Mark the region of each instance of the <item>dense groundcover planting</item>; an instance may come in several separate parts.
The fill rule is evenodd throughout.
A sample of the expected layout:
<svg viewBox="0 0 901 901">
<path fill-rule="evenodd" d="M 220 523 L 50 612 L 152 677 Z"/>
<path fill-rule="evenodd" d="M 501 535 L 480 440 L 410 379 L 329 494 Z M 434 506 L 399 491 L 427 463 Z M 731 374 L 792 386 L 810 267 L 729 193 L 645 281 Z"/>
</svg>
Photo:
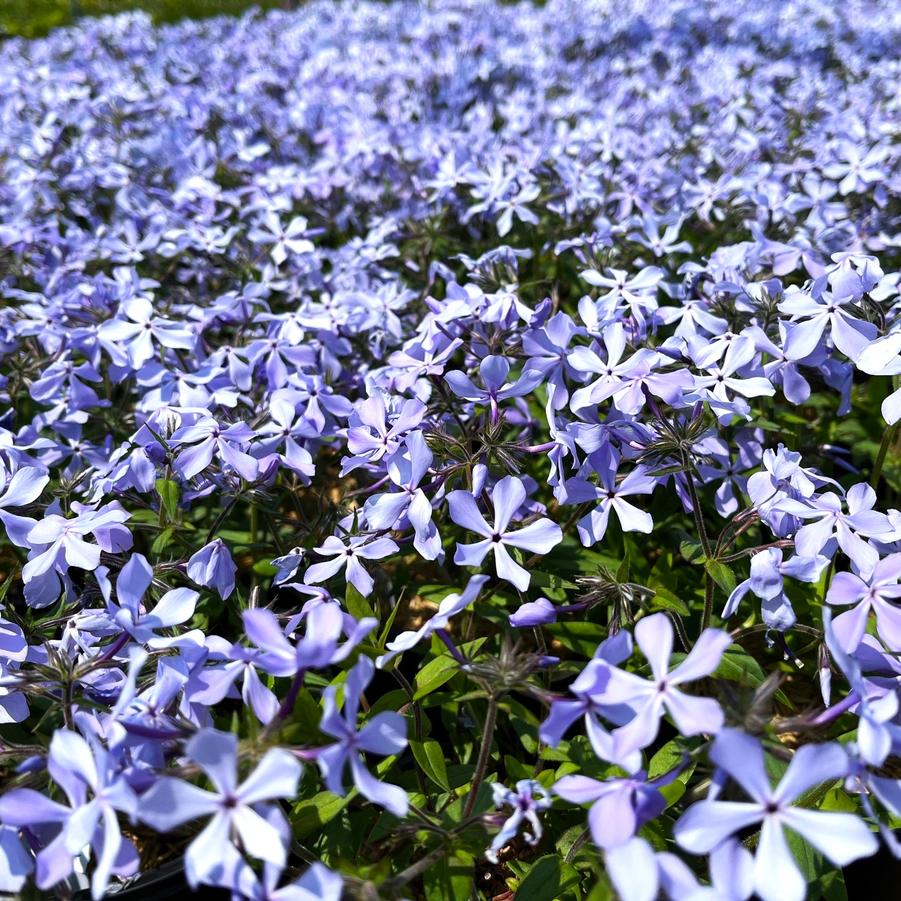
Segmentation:
<svg viewBox="0 0 901 901">
<path fill-rule="evenodd" d="M 856 2 L 722 3 L 493 5 L 313 3 L 298 11 L 156 28 L 141 14 L 100 20 L 0 48 L 0 364 L 0 574 L 0 890 L 48 898 L 88 885 L 95 899 L 178 859 L 190 886 L 255 899 L 721 899 L 846 898 L 842 868 L 885 847 L 898 851 L 901 645 L 901 471 L 894 423 L 901 418 L 897 32 L 886 9 Z"/>
</svg>

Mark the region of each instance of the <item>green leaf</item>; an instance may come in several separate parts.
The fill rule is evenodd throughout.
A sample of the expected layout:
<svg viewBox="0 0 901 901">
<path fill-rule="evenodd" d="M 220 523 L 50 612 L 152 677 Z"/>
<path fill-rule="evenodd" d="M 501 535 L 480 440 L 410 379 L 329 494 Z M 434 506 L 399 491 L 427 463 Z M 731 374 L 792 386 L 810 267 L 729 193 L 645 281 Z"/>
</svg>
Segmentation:
<svg viewBox="0 0 901 901">
<path fill-rule="evenodd" d="M 474 856 L 463 850 L 456 850 L 452 855 L 444 857 L 438 862 L 429 867 L 423 878 L 423 885 L 427 901 L 455 901 L 471 897 L 471 891 L 474 880 Z"/>
<path fill-rule="evenodd" d="M 686 763 L 685 755 L 678 741 L 674 740 L 665 744 L 651 759 L 648 770 L 648 778 L 653 779 L 669 773 Z M 671 806 L 682 797 L 687 789 L 687 785 L 696 767 L 696 762 L 690 761 L 673 780 L 658 788 L 666 801 L 667 807 Z"/>
<path fill-rule="evenodd" d="M 555 845 L 558 854 L 561 858 L 565 858 L 570 854 L 577 841 L 581 839 L 586 832 L 586 825 L 579 823 L 570 827 L 556 840 Z"/>
<path fill-rule="evenodd" d="M 735 588 L 737 584 L 736 578 L 732 570 L 720 561 L 713 559 L 706 559 L 704 565 L 706 571 L 716 583 L 725 593 L 730 594 Z"/>
<path fill-rule="evenodd" d="M 180 488 L 177 482 L 173 480 L 160 478 L 156 480 L 156 489 L 165 512 L 170 521 L 176 521 L 178 514 L 178 507 L 180 495 Z"/>
<path fill-rule="evenodd" d="M 616 571 L 615 577 L 617 582 L 621 583 L 629 581 L 631 563 L 628 551 L 626 551 L 622 561 Z"/>
<path fill-rule="evenodd" d="M 394 605 L 377 640 L 377 646 L 380 651 L 384 651 L 387 643 L 388 636 L 395 620 L 401 605 L 398 601 Z"/>
<path fill-rule="evenodd" d="M 681 531 L 679 549 L 681 554 L 686 561 L 690 563 L 700 563 L 705 559 L 704 552 L 699 540 Z"/>
<path fill-rule="evenodd" d="M 445 791 L 451 791 L 445 761 L 445 753 L 438 741 L 432 739 L 428 739 L 424 741 L 410 740 L 409 744 L 416 761 L 425 774 L 436 784 Z"/>
<path fill-rule="evenodd" d="M 352 616 L 358 620 L 369 617 L 375 617 L 375 612 L 368 602 L 363 596 L 352 584 L 348 583 L 346 587 L 345 598 L 345 602 L 347 610 Z"/>
<path fill-rule="evenodd" d="M 605 877 L 598 880 L 585 901 L 615 901 L 616 895 Z"/>
<path fill-rule="evenodd" d="M 685 755 L 678 741 L 674 740 L 668 742 L 655 753 L 651 759 L 648 768 L 648 779 L 654 779 L 670 772 L 682 763 Z"/>
<path fill-rule="evenodd" d="M 579 586 L 574 583 L 557 575 L 539 571 L 531 571 L 531 584 L 537 587 L 547 588 L 553 590 L 565 589 L 574 590 Z"/>
<path fill-rule="evenodd" d="M 16 567 L 6 578 L 0 586 L 0 604 L 2 604 L 6 597 L 11 586 L 18 574 L 19 570 Z"/>
<path fill-rule="evenodd" d="M 155 556 L 160 556 L 172 542 L 174 535 L 174 531 L 172 527 L 166 527 L 154 540 L 151 546 L 151 553 Z"/>
<path fill-rule="evenodd" d="M 318 728 L 322 713 L 320 708 L 309 689 L 303 688 L 298 694 L 290 718 L 282 729 L 282 733 L 284 741 L 300 744 L 309 742 L 312 736 L 318 735 Z"/>
<path fill-rule="evenodd" d="M 569 622 L 557 623 L 545 627 L 548 633 L 561 642 L 564 646 L 578 654 L 591 657 L 600 643 L 606 636 L 605 628 L 596 623 L 574 620 Z"/>
<path fill-rule="evenodd" d="M 573 866 L 562 862 L 556 854 L 545 856 L 534 862 L 520 882 L 515 894 L 516 901 L 558 901 L 570 892 L 576 892 L 575 897 L 579 897 L 578 890 L 580 879 L 578 872 Z"/>
<path fill-rule="evenodd" d="M 837 786 L 828 790 L 818 808 L 827 811 L 845 812 L 856 813 L 858 808 L 858 803 L 853 797 L 840 786 Z"/>
<path fill-rule="evenodd" d="M 294 835 L 300 840 L 318 831 L 340 813 L 357 793 L 355 788 L 350 790 L 346 796 L 342 797 L 328 791 L 318 793 L 313 798 L 302 801 L 295 807 L 292 819 Z"/>
<path fill-rule="evenodd" d="M 455 659 L 449 655 L 442 655 L 428 662 L 417 674 L 414 680 L 415 690 L 413 700 L 419 700 L 450 680 L 459 670 L 459 665 Z"/>
<path fill-rule="evenodd" d="M 671 591 L 657 584 L 653 584 L 650 586 L 655 593 L 651 601 L 651 609 L 656 610 L 660 609 L 673 611 L 683 616 L 690 616 L 690 610 L 686 604 Z"/>
<path fill-rule="evenodd" d="M 824 899 L 828 901 L 848 901 L 842 870 L 834 867 L 799 835 L 790 829 L 784 830 L 787 843 L 809 887 L 807 897 Z"/>
<path fill-rule="evenodd" d="M 712 676 L 751 685 L 755 688 L 765 680 L 765 674 L 759 663 L 755 658 L 748 654 L 738 645 L 731 645 L 725 652 Z"/>
<path fill-rule="evenodd" d="M 559 896 L 562 878 L 560 859 L 555 855 L 548 855 L 541 858 L 532 865 L 527 874 L 521 881 L 516 893 L 515 898 L 521 901 L 555 901 Z"/>
<path fill-rule="evenodd" d="M 509 754 L 504 754 L 504 768 L 509 779 L 514 780 L 529 779 L 533 777 L 534 767 L 530 762 L 527 766 L 519 758 Z"/>
</svg>

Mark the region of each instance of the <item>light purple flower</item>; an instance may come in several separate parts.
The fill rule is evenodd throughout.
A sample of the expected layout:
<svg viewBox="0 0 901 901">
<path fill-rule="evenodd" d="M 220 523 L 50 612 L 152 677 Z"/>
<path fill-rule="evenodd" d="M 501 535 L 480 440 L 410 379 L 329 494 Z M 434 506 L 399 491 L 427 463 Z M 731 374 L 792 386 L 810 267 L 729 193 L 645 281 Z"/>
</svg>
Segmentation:
<svg viewBox="0 0 901 901">
<path fill-rule="evenodd" d="M 169 348 L 192 350 L 196 338 L 184 325 L 157 315 L 152 302 L 144 297 L 134 297 L 124 301 L 121 306 L 122 318 L 113 318 L 102 324 L 98 331 L 98 337 L 115 360 L 125 357 L 133 368 L 138 369 L 154 357 L 156 344 Z"/>
<path fill-rule="evenodd" d="M 619 459 L 616 454 L 601 450 L 590 456 L 588 461 L 598 478 L 597 484 L 577 476 L 566 481 L 556 492 L 563 503 L 576 504 L 597 500 L 600 504 L 579 520 L 577 526 L 578 534 L 583 545 L 588 548 L 602 541 L 608 528 L 611 512 L 615 513 L 623 532 L 638 532 L 649 534 L 653 528 L 653 520 L 650 514 L 624 499 L 630 495 L 650 495 L 659 483 L 646 466 L 638 465 L 621 480 L 617 481 Z"/>
<path fill-rule="evenodd" d="M 450 515 L 455 523 L 486 538 L 474 544 L 458 544 L 454 559 L 455 563 L 470 566 L 479 566 L 490 550 L 494 552 L 497 576 L 510 582 L 521 591 L 527 589 L 531 580 L 529 572 L 513 560 L 506 547 L 511 546 L 538 554 L 546 554 L 563 539 L 561 528 L 550 519 L 541 518 L 518 530 L 508 530 L 511 519 L 525 502 L 527 495 L 523 482 L 515 476 L 507 476 L 497 482 L 491 494 L 494 507 L 494 524 L 490 527 L 479 510 L 474 497 L 466 491 L 453 491 L 448 496 Z"/>
<path fill-rule="evenodd" d="M 9 512 L 9 508 L 21 507 L 33 503 L 39 496 L 51 478 L 44 470 L 36 467 L 25 466 L 16 470 L 8 480 L 0 493 L 0 522 L 2 522 L 10 541 L 20 547 L 30 547 L 27 536 L 36 523 L 33 519 Z"/>
<path fill-rule="evenodd" d="M 174 432 L 170 439 L 173 444 L 181 448 L 174 467 L 183 478 L 190 479 L 204 471 L 214 460 L 232 469 L 247 481 L 254 481 L 259 473 L 259 461 L 239 448 L 256 436 L 246 423 L 236 423 L 224 427 L 210 416 L 204 416 L 193 424 L 181 427 Z"/>
<path fill-rule="evenodd" d="M 785 347 L 786 356 L 793 360 L 801 360 L 815 351 L 822 339 L 825 329 L 829 327 L 832 341 L 838 349 L 854 362 L 870 342 L 878 335 L 874 325 L 854 315 L 853 298 L 834 296 L 825 291 L 812 295 L 792 286 L 786 292 L 784 298 L 779 304 L 779 311 L 791 316 L 795 326 L 788 335 Z"/>
<path fill-rule="evenodd" d="M 349 764 L 354 783 L 362 795 L 400 817 L 406 816 L 408 808 L 407 792 L 397 786 L 383 782 L 373 777 L 362 761 L 361 751 L 387 756 L 400 753 L 407 745 L 407 723 L 401 715 L 392 711 L 384 711 L 370 718 L 361 730 L 356 729 L 361 695 L 374 676 L 374 666 L 369 657 L 361 657 L 348 673 L 344 686 L 344 709 L 338 713 L 336 697 L 338 686 L 328 685 L 323 693 L 323 715 L 319 725 L 321 731 L 338 739 L 337 743 L 317 750 L 316 760 L 330 791 L 340 795 L 344 795 L 343 776 L 345 768 Z"/>
<path fill-rule="evenodd" d="M 433 456 L 421 431 L 413 431 L 406 437 L 404 449 L 400 449 L 388 459 L 387 467 L 389 479 L 401 492 L 379 494 L 365 505 L 365 515 L 368 525 L 377 531 L 401 528 L 406 521 L 414 530 L 414 547 L 426 560 L 435 560 L 441 552 L 441 538 L 432 519 L 432 505 L 420 485 L 432 464 Z"/>
<path fill-rule="evenodd" d="M 864 541 L 861 536 L 876 537 L 889 534 L 893 529 L 886 515 L 872 509 L 877 500 L 875 491 L 866 483 L 858 483 L 849 489 L 845 499 L 848 509 L 848 514 L 843 512 L 842 499 L 835 492 L 825 492 L 803 501 L 786 498 L 778 502 L 778 507 L 781 511 L 805 520 L 811 519 L 816 521 L 801 527 L 795 535 L 795 549 L 800 556 L 811 558 L 820 554 L 830 541 L 834 538 L 841 549 L 863 573 L 870 574 L 880 558 L 876 549 Z"/>
<path fill-rule="evenodd" d="M 116 580 L 116 597 L 119 603 L 107 602 L 107 614 L 118 626 L 140 643 L 157 642 L 160 638 L 155 634 L 158 630 L 182 624 L 192 617 L 199 594 L 188 588 L 176 588 L 164 593 L 156 603 L 151 611 L 147 610 L 142 600 L 153 579 L 153 571 L 145 557 L 140 554 L 133 554 L 120 572 Z"/>
<path fill-rule="evenodd" d="M 26 585 L 26 598 L 32 606 L 43 607 L 57 599 L 70 566 L 90 571 L 99 567 L 102 550 L 117 552 L 131 547 L 131 535 L 123 525 L 131 516 L 116 501 L 95 510 L 76 504 L 71 505 L 77 516 L 68 518 L 56 513 L 50 513 L 32 527 L 26 537 L 32 551 L 22 571 L 22 578 Z M 84 539 L 92 534 L 98 543 L 92 544 Z"/>
<path fill-rule="evenodd" d="M 601 781 L 581 775 L 567 775 L 559 779 L 553 786 L 553 793 L 574 804 L 591 803 L 588 818 L 593 841 L 600 847 L 606 850 L 622 845 L 632 839 L 640 828 L 663 812 L 666 802 L 658 787 L 662 780 L 646 781 L 646 773 L 639 772 L 623 778 L 611 778 Z M 678 771 L 668 775 L 671 779 L 678 775 Z"/>
<path fill-rule="evenodd" d="M 557 618 L 557 610 L 554 604 L 544 596 L 533 601 L 524 603 L 512 614 L 508 618 L 510 625 L 516 628 L 523 628 L 554 623 Z"/>
<path fill-rule="evenodd" d="M 864 635 L 870 612 L 875 613 L 878 633 L 890 649 L 901 649 L 901 609 L 898 605 L 898 600 L 901 596 L 901 554 L 895 553 L 885 557 L 877 563 L 869 577 L 865 580 L 851 572 L 841 572 L 834 575 L 826 595 L 826 603 L 840 606 L 855 605 L 852 609 L 840 614 L 833 620 L 833 629 L 845 651 L 852 653 L 857 649 Z"/>
<path fill-rule="evenodd" d="M 500 784 L 492 784 L 492 798 L 495 807 L 499 808 L 504 805 L 513 807 L 513 811 L 505 821 L 484 856 L 492 863 L 498 863 L 498 852 L 518 834 L 521 824 L 525 820 L 532 831 L 523 833 L 524 838 L 529 845 L 536 845 L 543 834 L 539 813 L 550 808 L 552 800 L 547 790 L 536 780 L 525 779 L 517 781 L 515 789 L 510 789 Z"/>
<path fill-rule="evenodd" d="M 398 551 L 398 545 L 391 539 L 384 537 L 372 539 L 366 536 L 347 536 L 347 545 L 338 537 L 333 535 L 327 537 L 321 546 L 314 548 L 316 554 L 333 558 L 332 560 L 313 564 L 304 572 L 304 582 L 311 584 L 317 584 L 325 581 L 344 569 L 347 583 L 352 584 L 365 598 L 370 595 L 374 586 L 374 581 L 360 561 L 381 559 Z"/>
<path fill-rule="evenodd" d="M 797 833 L 837 866 L 844 866 L 856 859 L 874 854 L 879 844 L 867 825 L 853 814 L 822 811 L 793 806 L 793 802 L 814 787 L 846 775 L 850 769 L 847 754 L 838 744 L 803 745 L 796 753 L 777 786 L 773 788 L 766 774 L 762 749 L 758 741 L 749 735 L 727 728 L 717 737 L 710 755 L 713 762 L 735 780 L 751 798 L 750 802 L 707 800 L 692 805 L 675 825 L 674 835 L 679 845 L 692 853 L 708 853 L 738 832 L 761 823 L 761 830 L 754 861 L 754 889 L 764 901 L 804 901 L 807 885 L 786 842 L 784 831 L 786 827 Z"/>
<path fill-rule="evenodd" d="M 632 652 L 632 638 L 629 632 L 623 630 L 605 639 L 598 647 L 593 657 L 569 687 L 570 692 L 577 699 L 553 698 L 548 716 L 539 728 L 539 739 L 555 748 L 572 724 L 582 716 L 586 733 L 594 751 L 601 759 L 616 763 L 630 772 L 638 771 L 642 762 L 638 750 L 620 756 L 613 737 L 601 722 L 601 717 L 616 724 L 626 723 L 634 716 L 630 706 L 608 701 L 604 695 L 610 682 L 612 669 L 629 658 Z"/>
<path fill-rule="evenodd" d="M 190 820 L 210 817 L 209 822 L 191 843 L 185 853 L 185 874 L 192 888 L 205 881 L 221 866 L 233 841 L 237 840 L 248 854 L 282 868 L 287 861 L 286 848 L 279 830 L 264 818 L 256 807 L 278 799 L 294 799 L 302 766 L 292 754 L 278 747 L 268 750 L 253 771 L 242 783 L 238 783 L 238 741 L 237 736 L 205 728 L 196 734 L 185 747 L 186 755 L 201 767 L 214 786 L 211 792 L 174 777 L 162 776 L 140 799 L 139 813 L 142 820 L 160 832 L 167 832 Z"/>
<path fill-rule="evenodd" d="M 0 821 L 7 826 L 32 827 L 38 824 L 57 824 L 59 829 L 54 838 L 39 851 L 36 862 L 36 880 L 40 888 L 49 889 L 72 872 L 75 858 L 90 844 L 96 857 L 96 866 L 91 881 L 92 898 L 99 899 L 104 895 L 111 875 L 116 872 L 127 876 L 135 871 L 138 861 L 134 846 L 122 836 L 117 815 L 119 810 L 134 817 L 139 803 L 133 792 L 115 769 L 109 753 L 96 742 L 90 743 L 77 733 L 58 728 L 51 741 L 47 767 L 52 778 L 65 792 L 68 806 L 52 800 L 41 793 L 27 788 L 15 789 L 0 796 Z"/>
<path fill-rule="evenodd" d="M 743 598 L 750 591 L 762 601 L 762 619 L 767 626 L 778 631 L 785 631 L 795 624 L 795 612 L 784 589 L 784 576 L 808 583 L 816 583 L 829 561 L 827 557 L 820 555 L 811 558 L 795 556 L 783 562 L 783 552 L 777 548 L 768 548 L 752 555 L 750 563 L 750 578 L 740 583 L 731 593 L 722 614 L 723 620 L 733 616 Z"/>
<path fill-rule="evenodd" d="M 305 619 L 306 630 L 303 636 L 295 642 L 289 640 L 273 612 L 264 608 L 245 610 L 242 615 L 247 638 L 265 653 L 254 660 L 257 666 L 275 676 L 293 676 L 310 668 L 322 668 L 343 661 L 377 624 L 375 618 L 365 618 L 357 622 L 344 643 L 340 642 L 345 626 L 345 615 L 336 602 L 316 604 L 309 611 Z"/>
<path fill-rule="evenodd" d="M 515 382 L 507 381 L 511 367 L 509 360 L 502 356 L 487 356 L 480 363 L 479 372 L 484 388 L 478 388 L 464 372 L 457 370 L 448 371 L 444 377 L 454 393 L 467 400 L 490 406 L 493 420 L 497 415 L 499 401 L 514 397 L 520 397 L 531 392 L 544 378 L 544 374 L 537 370 L 525 370 Z"/>
<path fill-rule="evenodd" d="M 722 726 L 724 717 L 718 702 L 711 698 L 685 694 L 676 687 L 709 676 L 718 666 L 724 651 L 731 643 L 730 635 L 720 630 L 708 629 L 701 633 L 688 656 L 674 669 L 669 671 L 669 660 L 672 653 L 674 630 L 667 614 L 657 613 L 641 619 L 634 629 L 635 640 L 649 662 L 653 678 L 649 681 L 617 667 L 610 667 L 609 680 L 600 695 L 607 704 L 624 704 L 634 710 L 634 718 L 613 732 L 616 750 L 619 756 L 647 747 L 657 735 L 660 718 L 665 711 L 669 713 L 680 733 L 687 736 L 702 733 L 716 734 Z"/>
<path fill-rule="evenodd" d="M 234 591 L 237 568 L 227 547 L 222 540 L 217 538 L 193 554 L 187 562 L 187 575 L 192 581 L 201 586 L 215 589 L 223 601 Z"/>
<path fill-rule="evenodd" d="M 258 225 L 247 233 L 249 240 L 258 244 L 271 245 L 270 255 L 275 265 L 282 265 L 288 258 L 289 254 L 302 254 L 311 253 L 315 248 L 313 244 L 307 237 L 307 220 L 301 216 L 294 217 L 285 227 L 275 210 L 267 210 L 262 215 Z"/>
</svg>

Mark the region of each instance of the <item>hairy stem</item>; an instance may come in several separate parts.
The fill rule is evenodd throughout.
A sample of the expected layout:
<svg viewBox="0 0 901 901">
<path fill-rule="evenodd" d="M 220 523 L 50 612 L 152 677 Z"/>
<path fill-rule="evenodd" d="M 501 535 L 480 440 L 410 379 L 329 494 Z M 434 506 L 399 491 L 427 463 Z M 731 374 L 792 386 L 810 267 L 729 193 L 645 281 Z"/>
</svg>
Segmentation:
<svg viewBox="0 0 901 901">
<path fill-rule="evenodd" d="M 264 739 L 269 737 L 287 717 L 293 711 L 296 700 L 304 681 L 306 669 L 302 667 L 295 675 L 283 700 L 278 710 L 272 720 L 266 725 L 261 736 Z"/>
<path fill-rule="evenodd" d="M 888 451 L 897 433 L 899 423 L 896 423 L 892 426 L 887 428 L 884 433 L 878 451 L 869 483 L 874 489 L 878 486 Z"/>
<path fill-rule="evenodd" d="M 472 813 L 478 792 L 484 779 L 490 757 L 498 711 L 498 703 L 495 695 L 489 695 L 481 746 L 471 787 L 461 816 L 466 820 Z"/>
<path fill-rule="evenodd" d="M 691 464 L 686 455 L 683 455 L 683 463 L 693 516 L 701 545 L 705 558 L 705 565 L 707 560 L 713 559 L 710 542 L 704 522 L 700 502 L 694 482 Z M 701 626 L 702 631 L 709 626 L 713 611 L 714 585 L 712 577 L 705 567 L 705 595 Z"/>
</svg>

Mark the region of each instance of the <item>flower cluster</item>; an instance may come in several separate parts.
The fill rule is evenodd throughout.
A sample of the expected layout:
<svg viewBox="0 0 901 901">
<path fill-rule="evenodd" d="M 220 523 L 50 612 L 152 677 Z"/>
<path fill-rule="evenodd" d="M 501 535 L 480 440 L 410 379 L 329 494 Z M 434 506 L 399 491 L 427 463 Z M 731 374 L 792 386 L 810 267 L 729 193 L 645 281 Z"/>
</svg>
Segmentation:
<svg viewBox="0 0 901 901">
<path fill-rule="evenodd" d="M 0 892 L 88 890 L 98 900 L 166 860 L 180 861 L 187 884 L 252 899 L 516 896 L 595 897 L 800 901 L 883 844 L 897 857 L 901 804 L 901 515 L 901 146 L 896 139 L 899 23 L 869 0 L 730 7 L 704 0 L 657 4 L 556 0 L 543 4 L 317 2 L 297 9 L 156 28 L 141 14 L 87 21 L 38 41 L 9 40 L 0 47 L 0 874 Z"/>
</svg>

